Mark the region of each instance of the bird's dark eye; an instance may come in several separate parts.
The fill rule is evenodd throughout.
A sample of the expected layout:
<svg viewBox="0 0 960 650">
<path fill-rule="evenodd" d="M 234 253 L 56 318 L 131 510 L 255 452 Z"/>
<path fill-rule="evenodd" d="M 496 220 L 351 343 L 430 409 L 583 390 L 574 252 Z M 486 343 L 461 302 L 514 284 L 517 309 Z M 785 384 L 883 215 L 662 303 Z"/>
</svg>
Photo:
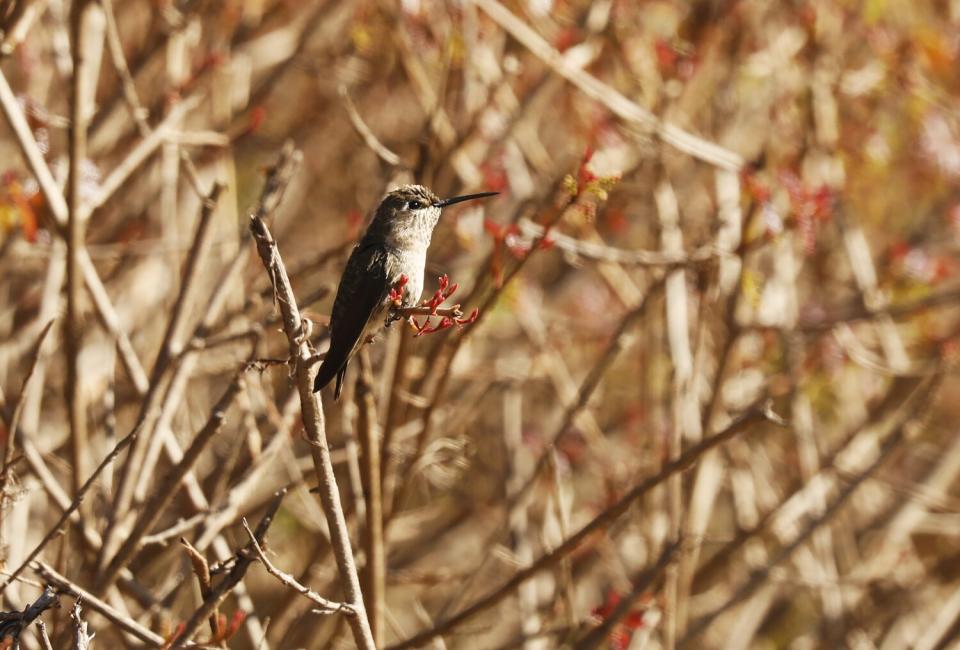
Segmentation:
<svg viewBox="0 0 960 650">
<path fill-rule="evenodd" d="M 424 207 L 423 203 L 417 200 L 410 200 L 407 205 L 408 209 L 413 210 L 418 210 Z"/>
</svg>

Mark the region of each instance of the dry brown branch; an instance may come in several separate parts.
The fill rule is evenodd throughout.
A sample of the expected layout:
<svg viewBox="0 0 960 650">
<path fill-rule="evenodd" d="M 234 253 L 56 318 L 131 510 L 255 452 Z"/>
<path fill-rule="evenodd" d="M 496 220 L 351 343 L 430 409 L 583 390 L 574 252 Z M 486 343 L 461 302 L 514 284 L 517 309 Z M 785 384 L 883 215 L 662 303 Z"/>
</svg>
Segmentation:
<svg viewBox="0 0 960 650">
<path fill-rule="evenodd" d="M 53 568 L 41 561 L 37 561 L 32 564 L 31 569 L 46 582 L 54 587 L 58 592 L 67 594 L 79 600 L 126 632 L 127 632 L 147 643 L 157 646 L 163 645 L 164 639 L 117 610 L 58 573 Z"/>
<path fill-rule="evenodd" d="M 216 585 L 212 587 L 200 606 L 179 631 L 176 637 L 176 644 L 188 642 L 196 632 L 205 620 L 210 620 L 211 615 L 218 610 L 219 606 L 243 579 L 250 565 L 255 558 L 251 543 L 235 554 L 235 559 L 229 571 Z M 275 495 L 257 526 L 254 538 L 262 541 L 286 493 L 286 488 Z"/>
<path fill-rule="evenodd" d="M 371 150 L 386 163 L 391 166 L 396 166 L 400 164 L 400 157 L 383 145 L 370 128 L 363 120 L 358 111 L 345 85 L 338 86 L 338 92 L 350 118 L 352 124 L 362 138 L 367 147 Z"/>
<path fill-rule="evenodd" d="M 374 378 L 368 352 L 365 348 L 359 355 L 360 371 L 356 384 L 356 399 L 359 412 L 357 427 L 363 458 L 361 474 L 366 506 L 363 538 L 366 555 L 366 563 L 362 577 L 363 591 L 375 645 L 379 647 L 383 644 L 385 597 L 386 569 L 383 523 L 383 512 L 379 430 L 376 405 L 373 393 Z"/>
<path fill-rule="evenodd" d="M 92 101 L 98 70 L 92 69 L 95 62 L 90 61 L 91 19 L 98 7 L 92 2 L 81 0 L 71 6 L 71 34 L 73 69 L 71 81 L 71 116 L 69 136 L 69 171 L 67 193 L 67 308 L 65 327 L 66 381 L 67 404 L 70 414 L 70 440 L 72 464 L 72 486 L 75 496 L 87 472 L 87 456 L 89 445 L 86 408 L 79 367 L 85 329 L 81 320 L 81 305 L 83 286 L 82 271 L 80 261 L 84 245 L 86 227 L 81 196 L 82 167 L 87 156 L 87 129 L 92 110 Z"/>
<path fill-rule="evenodd" d="M 249 527 L 246 518 L 243 518 L 243 525 L 249 537 L 253 548 L 264 567 L 269 573 L 278 579 L 281 583 L 312 601 L 317 607 L 314 611 L 320 614 L 330 614 L 338 612 L 342 612 L 348 616 L 357 616 L 356 610 L 348 604 L 332 601 L 323 597 L 301 584 L 292 576 L 276 568 L 267 557 L 256 536 Z"/>
<path fill-rule="evenodd" d="M 649 592 L 652 584 L 674 559 L 675 555 L 681 550 L 682 545 L 680 541 L 672 541 L 662 552 L 654 565 L 632 580 L 632 589 L 629 594 L 625 595 L 610 614 L 605 617 L 602 623 L 585 635 L 574 647 L 578 650 L 591 650 L 600 646 L 617 624 L 623 620 L 631 611 L 639 599 Z"/>
<path fill-rule="evenodd" d="M 685 131 L 677 126 L 660 120 L 645 109 L 583 70 L 570 64 L 564 57 L 538 34 L 496 0 L 477 0 L 476 4 L 506 31 L 556 72 L 573 84 L 586 95 L 602 103 L 620 118 L 648 130 L 678 150 L 721 168 L 736 171 L 743 167 L 743 159 L 736 153 Z"/>
<path fill-rule="evenodd" d="M 208 563 L 205 557 L 185 538 L 180 538 L 180 543 L 183 547 L 190 561 L 195 576 L 196 576 L 200 591 L 201 599 L 204 601 L 211 596 L 212 590 L 211 571 Z M 211 629 L 211 635 L 215 637 L 220 632 L 219 625 L 219 609 L 215 607 L 208 618 Z"/>
<path fill-rule="evenodd" d="M 94 591 L 100 593 L 109 588 L 120 569 L 126 565 L 140 546 L 142 537 L 155 525 L 175 496 L 179 485 L 186 473 L 190 471 L 211 440 L 221 429 L 226 419 L 226 413 L 243 387 L 243 373 L 247 370 L 246 366 L 237 374 L 213 408 L 209 418 L 204 426 L 197 434 L 181 459 L 156 486 L 152 497 L 143 504 L 138 517 L 130 532 L 125 537 L 123 543 L 98 577 Z"/>
<path fill-rule="evenodd" d="M 551 232 L 548 238 L 552 245 L 558 249 L 572 254 L 577 257 L 627 266 L 650 267 L 681 267 L 702 265 L 712 263 L 730 253 L 725 253 L 714 246 L 704 246 L 690 253 L 662 251 L 628 250 L 617 248 L 591 241 L 578 239 L 558 232 Z M 543 237 L 543 227 L 523 217 L 518 224 L 522 234 L 526 237 L 535 238 Z"/>
<path fill-rule="evenodd" d="M 358 615 L 349 619 L 355 642 L 363 649 L 375 647 L 365 609 L 348 533 L 326 438 L 324 416 L 318 395 L 312 392 L 312 375 L 314 371 L 309 362 L 312 356 L 294 295 L 276 244 L 264 220 L 278 204 L 299 160 L 299 154 L 288 144 L 277 163 L 268 174 L 259 205 L 251 216 L 251 228 L 260 257 L 271 280 L 294 362 L 297 386 L 300 396 L 302 417 L 311 450 L 320 487 L 319 491 L 347 603 L 357 611 Z"/>
<path fill-rule="evenodd" d="M 720 259 L 714 287 L 708 294 L 715 294 L 721 311 L 723 332 L 718 351 L 714 358 L 717 365 L 707 401 L 700 413 L 691 413 L 700 423 L 689 423 L 690 431 L 698 436 L 706 429 L 713 426 L 718 409 L 722 406 L 721 392 L 731 354 L 739 332 L 736 322 L 736 309 L 742 297 L 742 284 L 747 248 L 741 245 L 744 228 L 740 200 L 740 178 L 731 171 L 716 169 L 715 182 L 721 224 L 717 234 L 716 244 L 718 249 L 732 253 Z M 725 473 L 725 466 L 719 450 L 706 455 L 698 467 L 690 491 L 690 501 L 682 526 L 681 536 L 686 539 L 685 552 L 679 557 L 677 610 L 675 614 L 676 635 L 682 635 L 688 622 L 692 581 L 700 558 L 701 546 Z M 694 378 L 707 375 L 705 366 L 712 360 L 707 350 L 710 336 L 710 322 L 701 317 L 694 363 Z"/>
<path fill-rule="evenodd" d="M 45 160 L 22 111 L 5 76 L 0 71 L 0 107 L 16 137 L 18 145 L 37 181 L 56 224 L 62 230 L 66 230 L 69 211 L 65 200 Z M 79 266 L 102 323 L 115 338 L 125 368 L 138 390 L 145 392 L 148 385 L 146 374 L 126 333 L 122 330 L 117 313 L 110 300 L 88 253 L 84 249 L 77 252 Z"/>
<path fill-rule="evenodd" d="M 8 434 L 6 438 L 3 459 L 3 466 L 0 472 L 0 512 L 6 509 L 8 496 L 7 491 L 11 471 L 14 464 L 14 455 L 16 448 L 16 434 L 27 394 L 28 384 L 33 376 L 39 362 L 41 349 L 54 322 L 50 320 L 41 332 L 33 349 L 29 354 L 30 364 L 22 383 L 20 392 L 13 407 L 7 426 Z"/>
<path fill-rule="evenodd" d="M 12 641 L 11 647 L 18 647 L 20 634 L 28 627 L 45 611 L 51 608 L 59 607 L 59 599 L 55 591 L 48 586 L 35 601 L 25 606 L 22 611 L 0 612 L 0 642 L 7 640 Z"/>
<path fill-rule="evenodd" d="M 698 400 L 693 382 L 694 362 L 690 340 L 689 305 L 686 274 L 682 269 L 670 271 L 665 280 L 666 323 L 669 352 L 672 366 L 671 423 L 667 447 L 670 461 L 677 458 L 681 452 L 684 439 L 699 439 L 702 435 L 700 424 Z M 683 236 L 680 226 L 680 214 L 676 195 L 669 180 L 662 178 L 658 182 L 654 195 L 661 232 L 661 244 L 665 253 L 683 254 Z M 678 605 L 683 595 L 679 593 L 679 565 L 672 561 L 666 569 L 665 600 L 664 643 L 666 650 L 674 650 L 679 624 L 677 619 Z M 667 483 L 667 510 L 670 518 L 669 543 L 679 542 L 683 516 L 683 491 L 680 476 L 674 476 Z"/>
<path fill-rule="evenodd" d="M 73 637 L 75 650 L 88 650 L 96 633 L 88 632 L 88 623 L 81 618 L 81 611 L 80 600 L 76 599 L 70 614 L 74 629 L 74 633 Z"/>
<path fill-rule="evenodd" d="M 41 620 L 37 621 L 38 634 L 39 640 L 43 649 L 44 650 L 53 650 L 52 644 L 49 637 L 45 623 Z"/>
<path fill-rule="evenodd" d="M 554 565 L 575 550 L 591 535 L 606 528 L 626 512 L 633 503 L 672 476 L 690 467 L 705 453 L 761 422 L 772 422 L 783 427 L 784 421 L 767 409 L 755 407 L 735 419 L 725 430 L 705 438 L 699 443 L 688 448 L 677 459 L 665 464 L 660 472 L 636 485 L 615 503 L 605 509 L 555 549 L 541 556 L 531 565 L 519 571 L 509 580 L 457 614 L 438 623 L 434 628 L 420 633 L 398 644 L 390 646 L 392 650 L 419 647 L 439 636 L 448 633 L 465 621 L 499 602 L 508 596 L 521 584 L 541 571 Z"/>
<path fill-rule="evenodd" d="M 141 541 L 141 547 L 146 547 L 152 545 L 165 545 L 174 538 L 180 537 L 186 532 L 205 522 L 209 516 L 209 512 L 200 512 L 186 519 L 181 520 L 172 526 L 160 532 L 144 536 Z"/>
</svg>

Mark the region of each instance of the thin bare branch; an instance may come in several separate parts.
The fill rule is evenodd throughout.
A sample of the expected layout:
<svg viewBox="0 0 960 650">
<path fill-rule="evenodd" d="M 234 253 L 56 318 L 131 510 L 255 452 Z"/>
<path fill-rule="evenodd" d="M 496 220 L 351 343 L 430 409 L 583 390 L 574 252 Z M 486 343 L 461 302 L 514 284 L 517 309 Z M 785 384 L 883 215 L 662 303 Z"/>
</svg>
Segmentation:
<svg viewBox="0 0 960 650">
<path fill-rule="evenodd" d="M 201 605 L 184 625 L 183 629 L 178 632 L 176 643 L 188 642 L 206 619 L 208 620 L 230 593 L 242 580 L 255 557 L 252 551 L 252 543 L 236 554 L 236 558 L 229 572 L 220 582 L 213 586 Z M 262 541 L 282 501 L 287 489 L 283 489 L 275 495 L 257 526 L 255 538 Z"/>
<path fill-rule="evenodd" d="M 47 564 L 41 561 L 37 561 L 32 564 L 31 569 L 46 582 L 54 587 L 61 593 L 67 594 L 83 602 L 87 606 L 94 611 L 103 616 L 121 629 L 148 644 L 155 646 L 162 646 L 165 642 L 163 637 L 149 630 L 76 584 L 60 574 Z"/>
<path fill-rule="evenodd" d="M 30 380 L 33 376 L 39 362 L 41 348 L 55 321 L 51 320 L 46 325 L 41 332 L 33 349 L 29 354 L 30 364 L 21 386 L 21 390 L 14 405 L 7 427 L 8 434 L 6 440 L 3 458 L 3 467 L 0 473 L 0 511 L 5 509 L 8 496 L 7 491 L 16 448 L 16 434 L 19 424 Z"/>
<path fill-rule="evenodd" d="M 312 590 L 302 585 L 292 576 L 276 568 L 267 557 L 256 536 L 249 527 L 246 518 L 242 518 L 243 525 L 249 537 L 254 550 L 267 572 L 277 578 L 282 584 L 299 593 L 314 603 L 318 607 L 314 611 L 323 614 L 329 614 L 341 612 L 349 616 L 357 616 L 357 611 L 349 604 L 337 602 L 324 598 Z"/>
<path fill-rule="evenodd" d="M 352 124 L 369 148 L 386 163 L 391 166 L 396 166 L 400 164 L 400 157 L 383 145 L 370 128 L 363 120 L 358 111 L 345 85 L 340 85 L 338 89 L 339 94 L 350 118 Z"/>
<path fill-rule="evenodd" d="M 78 598 L 74 603 L 70 616 L 74 627 L 74 646 L 75 650 L 88 650 L 95 635 L 94 633 L 90 633 L 88 629 L 88 623 L 82 619 L 80 601 Z"/>
<path fill-rule="evenodd" d="M 22 611 L 0 612 L 0 642 L 6 639 L 14 641 L 10 647 L 18 647 L 20 635 L 28 627 L 46 610 L 59 606 L 59 599 L 54 590 L 47 586 L 36 600 L 25 607 Z"/>
<path fill-rule="evenodd" d="M 366 504 L 363 540 L 366 553 L 366 563 L 363 573 L 363 588 L 371 629 L 376 646 L 382 646 L 384 631 L 384 616 L 386 589 L 386 559 L 383 524 L 382 482 L 380 472 L 380 438 L 376 404 L 373 393 L 374 376 L 368 352 L 365 348 L 359 353 L 360 371 L 356 384 L 356 399 L 359 411 L 357 422 L 358 435 L 363 453 L 363 461 L 361 474 Z"/>
<path fill-rule="evenodd" d="M 649 131 L 677 149 L 715 166 L 734 171 L 739 170 L 744 164 L 740 155 L 688 132 L 672 124 L 662 121 L 648 111 L 619 92 L 582 69 L 571 64 L 543 38 L 496 0 L 476 0 L 476 5 L 512 36 L 561 76 L 573 84 L 586 95 L 600 102 L 616 115 L 627 122 L 635 124 Z"/>
</svg>

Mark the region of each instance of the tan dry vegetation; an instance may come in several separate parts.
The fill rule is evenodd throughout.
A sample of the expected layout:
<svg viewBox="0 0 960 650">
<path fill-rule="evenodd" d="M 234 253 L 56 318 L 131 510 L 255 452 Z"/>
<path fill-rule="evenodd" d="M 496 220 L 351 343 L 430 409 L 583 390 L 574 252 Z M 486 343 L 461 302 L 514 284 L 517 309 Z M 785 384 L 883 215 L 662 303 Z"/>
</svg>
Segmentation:
<svg viewBox="0 0 960 650">
<path fill-rule="evenodd" d="M 239 648 L 404 647 L 499 648 L 946 648 L 959 636 L 957 384 L 960 212 L 960 1 L 476 0 L 335 1 L 3 0 L 0 4 L 0 154 L 0 376 L 4 465 L 2 474 L 3 646 L 42 647 L 167 647 L 193 644 Z M 327 315 L 346 254 L 385 189 L 413 180 L 444 196 L 493 189 L 499 198 L 446 211 L 429 253 L 428 277 L 450 274 L 465 312 L 478 307 L 478 321 L 420 337 L 398 324 L 353 362 L 341 401 L 309 393 L 313 354 L 325 348 Z"/>
</svg>

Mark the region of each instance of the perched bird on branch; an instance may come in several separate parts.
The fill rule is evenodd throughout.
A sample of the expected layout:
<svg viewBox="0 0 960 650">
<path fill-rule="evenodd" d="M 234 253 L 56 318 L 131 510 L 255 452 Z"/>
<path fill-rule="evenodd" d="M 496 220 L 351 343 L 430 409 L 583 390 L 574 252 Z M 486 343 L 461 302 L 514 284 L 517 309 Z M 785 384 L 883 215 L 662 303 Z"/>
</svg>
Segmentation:
<svg viewBox="0 0 960 650">
<path fill-rule="evenodd" d="M 417 306 L 422 293 L 427 249 L 444 207 L 464 201 L 492 196 L 497 192 L 487 192 L 440 199 L 426 187 L 419 185 L 404 185 L 386 194 L 360 242 L 354 247 L 341 277 L 332 310 L 330 325 L 330 346 L 315 378 L 314 391 L 319 391 L 336 377 L 335 398 L 339 398 L 347 365 L 365 338 L 378 324 L 378 319 L 391 302 L 390 293 L 395 287 L 402 292 L 402 307 Z"/>
</svg>

